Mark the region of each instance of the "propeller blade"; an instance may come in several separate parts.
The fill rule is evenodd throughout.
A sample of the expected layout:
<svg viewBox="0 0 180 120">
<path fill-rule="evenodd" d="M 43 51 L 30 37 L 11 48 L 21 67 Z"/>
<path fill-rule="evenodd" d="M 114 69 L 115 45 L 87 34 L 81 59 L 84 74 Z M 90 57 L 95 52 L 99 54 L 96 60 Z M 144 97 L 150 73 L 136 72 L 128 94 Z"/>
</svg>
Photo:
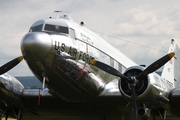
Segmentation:
<svg viewBox="0 0 180 120">
<path fill-rule="evenodd" d="M 93 65 L 94 65 L 104 71 L 108 73 L 119 77 L 127 80 L 127 77 L 120 73 L 119 71 L 112 67 L 106 64 L 99 61 L 97 61 L 94 59 L 89 62 Z"/>
<path fill-rule="evenodd" d="M 15 66 L 23 60 L 23 56 L 19 56 L 21 57 L 18 57 L 14 59 L 0 67 L 0 75 L 1 75 L 13 68 Z"/>
<path fill-rule="evenodd" d="M 132 91 L 131 95 L 130 108 L 130 120 L 136 120 L 137 118 L 137 114 L 136 116 L 137 109 L 135 97 L 135 92 L 134 85 L 131 85 L 131 93 Z"/>
<path fill-rule="evenodd" d="M 161 67 L 173 57 L 174 57 L 175 53 L 173 52 L 172 52 L 168 54 L 159 59 L 146 68 L 146 69 L 137 76 L 136 75 L 136 79 L 140 78 L 149 74 L 150 73 L 154 72 L 155 71 Z"/>
</svg>

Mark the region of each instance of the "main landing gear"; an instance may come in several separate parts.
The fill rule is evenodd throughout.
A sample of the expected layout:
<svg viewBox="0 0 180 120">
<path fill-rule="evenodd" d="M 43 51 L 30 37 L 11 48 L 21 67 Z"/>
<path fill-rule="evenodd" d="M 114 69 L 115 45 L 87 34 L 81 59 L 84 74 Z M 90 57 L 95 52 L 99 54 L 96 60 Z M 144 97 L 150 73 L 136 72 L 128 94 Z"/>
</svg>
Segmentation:
<svg viewBox="0 0 180 120">
<path fill-rule="evenodd" d="M 0 120 L 3 120 L 1 119 L 5 118 L 5 120 L 8 120 L 8 116 L 13 116 L 14 117 L 18 120 L 22 120 L 22 118 L 21 109 L 17 110 L 16 110 L 13 108 L 7 108 L 3 110 L 1 116 L 0 115 Z M 11 112 L 11 115 L 10 114 Z"/>
</svg>

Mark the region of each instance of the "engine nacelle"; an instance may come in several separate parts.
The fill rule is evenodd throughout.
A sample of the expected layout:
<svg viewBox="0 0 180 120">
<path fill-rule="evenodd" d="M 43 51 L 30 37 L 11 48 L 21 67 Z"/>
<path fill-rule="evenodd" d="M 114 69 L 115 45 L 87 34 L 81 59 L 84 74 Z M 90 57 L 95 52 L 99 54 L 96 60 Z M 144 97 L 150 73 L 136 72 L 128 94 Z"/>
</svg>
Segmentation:
<svg viewBox="0 0 180 120">
<path fill-rule="evenodd" d="M 20 98 L 21 95 L 23 90 L 24 90 L 24 87 L 17 79 L 10 75 L 6 73 L 2 75 L 0 75 L 0 89 L 1 87 L 0 92 L 1 97 L 0 100 L 0 104 L 4 104 L 4 106 L 9 107 L 11 106 L 19 108 L 23 108 L 24 106 Z"/>
<path fill-rule="evenodd" d="M 135 86 L 135 92 L 136 100 L 137 102 L 145 104 L 147 107 L 153 109 L 159 107 L 163 107 L 161 103 L 165 101 L 165 99 L 161 99 L 167 97 L 170 90 L 169 86 L 167 86 L 166 81 L 159 76 L 159 75 L 155 73 L 152 73 L 137 80 L 137 82 Z M 119 89 L 121 93 L 125 98 L 126 99 L 130 100 L 131 96 L 131 88 L 129 84 L 126 80 L 122 79 L 121 79 L 118 84 L 119 85 Z M 125 76 L 131 77 L 136 76 L 141 73 L 144 69 L 143 67 L 139 66 L 135 66 L 128 68 L 124 73 Z"/>
</svg>

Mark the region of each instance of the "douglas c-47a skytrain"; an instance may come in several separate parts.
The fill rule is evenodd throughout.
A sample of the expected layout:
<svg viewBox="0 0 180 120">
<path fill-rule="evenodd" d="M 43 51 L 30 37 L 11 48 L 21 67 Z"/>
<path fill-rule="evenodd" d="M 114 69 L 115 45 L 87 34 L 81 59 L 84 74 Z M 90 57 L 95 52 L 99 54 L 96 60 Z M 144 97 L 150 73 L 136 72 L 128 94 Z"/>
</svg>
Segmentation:
<svg viewBox="0 0 180 120">
<path fill-rule="evenodd" d="M 87 119 L 106 120 L 128 120 L 126 119 L 135 120 L 146 120 L 150 119 L 157 120 L 172 120 L 179 119 L 178 113 L 180 112 L 180 60 L 180 50 L 173 39 L 168 52 L 169 53 L 145 68 L 140 66 L 128 58 L 118 50 L 104 40 L 93 32 L 86 28 L 84 22 L 76 23 L 67 15 L 62 15 L 61 17 L 44 19 L 36 21 L 30 28 L 28 33 L 21 39 L 21 46 L 22 56 L 18 57 L 2 66 L 0 69 L 0 98 L 1 120 L 4 116 L 6 120 L 10 115 L 18 120 L 25 119 L 74 119 L 83 120 Z M 25 89 L 19 81 L 13 77 L 5 73 L 19 63 L 24 58 L 33 73 L 43 84 L 42 89 Z M 164 65 L 164 66 L 161 76 L 155 73 L 156 70 Z"/>
</svg>

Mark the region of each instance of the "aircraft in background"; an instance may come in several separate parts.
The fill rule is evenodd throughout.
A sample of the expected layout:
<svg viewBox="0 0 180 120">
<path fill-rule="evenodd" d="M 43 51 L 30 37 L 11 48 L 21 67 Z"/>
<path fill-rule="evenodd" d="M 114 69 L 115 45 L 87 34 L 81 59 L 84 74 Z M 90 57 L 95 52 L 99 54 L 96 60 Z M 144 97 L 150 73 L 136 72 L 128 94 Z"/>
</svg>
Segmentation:
<svg viewBox="0 0 180 120">
<path fill-rule="evenodd" d="M 15 59 L 2 66 L 0 69 L 0 94 L 1 98 L 0 107 L 2 110 L 1 118 L 11 116 L 19 120 L 23 118 L 28 119 L 82 119 L 128 119 L 135 120 L 139 118 L 145 120 L 150 118 L 157 119 L 174 119 L 174 117 L 179 117 L 174 113 L 178 113 L 180 109 L 180 105 L 178 105 L 180 98 L 180 77 L 179 73 L 180 67 L 178 58 L 180 57 L 180 52 L 179 47 L 175 44 L 174 40 L 171 41 L 171 45 L 167 54 L 146 68 L 140 66 L 128 58 L 118 50 L 112 46 L 103 39 L 93 32 L 86 28 L 84 22 L 76 23 L 68 16 L 64 15 L 60 17 L 57 14 L 57 18 L 49 18 L 36 21 L 30 28 L 29 32 L 22 38 L 21 45 L 22 56 Z M 12 76 L 5 73 L 6 72 L 18 64 L 24 57 L 29 67 L 33 73 L 43 84 L 42 89 L 25 89 L 21 83 Z M 154 72 L 164 65 L 165 64 L 161 77 Z M 45 85 L 48 89 L 44 89 Z M 130 107 L 130 111 L 126 109 Z"/>
</svg>

